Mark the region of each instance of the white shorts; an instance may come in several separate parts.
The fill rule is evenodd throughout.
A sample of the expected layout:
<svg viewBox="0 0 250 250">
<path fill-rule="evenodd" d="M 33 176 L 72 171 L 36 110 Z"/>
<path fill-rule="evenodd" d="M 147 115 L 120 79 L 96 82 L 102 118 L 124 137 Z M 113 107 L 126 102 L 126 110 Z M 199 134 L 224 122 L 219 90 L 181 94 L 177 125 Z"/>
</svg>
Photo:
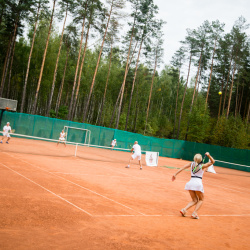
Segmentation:
<svg viewBox="0 0 250 250">
<path fill-rule="evenodd" d="M 136 153 L 132 154 L 131 158 L 132 157 L 134 159 L 138 158 L 136 159 L 141 160 L 141 154 L 134 154 Z"/>
<path fill-rule="evenodd" d="M 60 137 L 59 140 L 60 141 L 65 141 L 65 138 L 64 137 Z"/>
<path fill-rule="evenodd" d="M 9 139 L 10 136 L 8 132 L 4 132 L 3 135 L 4 137 L 8 137 Z"/>
</svg>

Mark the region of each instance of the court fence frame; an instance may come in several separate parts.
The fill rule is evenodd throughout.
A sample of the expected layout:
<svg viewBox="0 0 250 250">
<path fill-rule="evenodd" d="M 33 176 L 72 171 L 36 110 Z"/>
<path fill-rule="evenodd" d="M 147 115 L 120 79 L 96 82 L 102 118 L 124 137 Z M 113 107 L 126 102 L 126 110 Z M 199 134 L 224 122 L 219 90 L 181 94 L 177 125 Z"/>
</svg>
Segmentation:
<svg viewBox="0 0 250 250">
<path fill-rule="evenodd" d="M 109 147 L 113 139 L 117 139 L 117 146 L 113 150 L 126 150 L 131 149 L 134 141 L 138 141 L 142 148 L 142 152 L 149 151 L 159 152 L 159 156 L 174 158 L 192 161 L 195 154 L 200 152 L 203 156 L 205 152 L 209 152 L 216 160 L 215 166 L 218 166 L 250 172 L 249 160 L 250 158 L 250 150 L 246 149 L 238 149 L 193 142 L 181 140 L 157 138 L 120 130 L 97 126 L 89 124 L 75 122 L 53 118 L 50 118 L 37 115 L 33 115 L 22 113 L 4 112 L 3 116 L 2 125 L 3 127 L 9 121 L 11 126 L 16 132 L 16 134 L 39 137 L 57 140 L 62 129 L 67 126 L 76 128 L 89 130 L 90 132 L 88 144 L 91 146 L 100 147 Z"/>
<path fill-rule="evenodd" d="M 65 140 L 68 141 L 67 138 L 68 140 L 69 129 L 74 129 L 79 130 L 86 131 L 86 133 L 84 141 L 85 142 L 81 143 L 87 146 L 91 145 L 90 144 L 90 141 L 91 131 L 87 129 L 74 127 L 70 126 L 64 126 L 64 132 L 66 133 Z"/>
</svg>

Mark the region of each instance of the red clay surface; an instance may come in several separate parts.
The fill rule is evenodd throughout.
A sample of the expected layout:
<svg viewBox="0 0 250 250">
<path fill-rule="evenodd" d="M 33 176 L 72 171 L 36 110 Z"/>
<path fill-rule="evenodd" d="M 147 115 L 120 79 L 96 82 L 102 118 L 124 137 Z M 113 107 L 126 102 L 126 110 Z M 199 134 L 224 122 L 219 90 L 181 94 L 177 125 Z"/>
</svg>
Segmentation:
<svg viewBox="0 0 250 250">
<path fill-rule="evenodd" d="M 143 171 L 139 170 L 138 162 L 134 161 L 129 170 L 125 168 L 131 153 L 85 147 L 78 150 L 78 156 L 74 157 L 75 147 L 67 145 L 66 149 L 62 144 L 57 147 L 55 143 L 12 138 L 9 145 L 0 143 L 0 249 L 192 249 L 249 249 L 250 207 L 250 173 L 216 167 L 217 174 L 205 173 L 203 181 L 205 192 L 205 201 L 199 212 L 200 220 L 195 220 L 190 217 L 193 208 L 190 209 L 187 217 L 181 217 L 179 212 L 190 200 L 188 192 L 184 190 L 185 183 L 189 181 L 190 173 L 186 170 L 178 176 L 175 182 L 171 182 L 171 177 L 177 170 L 169 167 L 182 167 L 187 161 L 160 157 L 158 167 L 147 167 L 144 162 Z"/>
</svg>

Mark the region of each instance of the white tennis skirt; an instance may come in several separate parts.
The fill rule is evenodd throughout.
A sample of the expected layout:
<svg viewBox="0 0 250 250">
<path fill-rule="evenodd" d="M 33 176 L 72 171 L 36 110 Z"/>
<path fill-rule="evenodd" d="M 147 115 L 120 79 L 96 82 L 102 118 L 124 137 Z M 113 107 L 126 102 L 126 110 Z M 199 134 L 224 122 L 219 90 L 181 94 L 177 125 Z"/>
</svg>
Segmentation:
<svg viewBox="0 0 250 250">
<path fill-rule="evenodd" d="M 197 178 L 191 178 L 189 182 L 187 182 L 185 186 L 185 190 L 199 191 L 203 193 L 204 193 L 203 185 L 202 180 L 203 179 Z"/>
</svg>

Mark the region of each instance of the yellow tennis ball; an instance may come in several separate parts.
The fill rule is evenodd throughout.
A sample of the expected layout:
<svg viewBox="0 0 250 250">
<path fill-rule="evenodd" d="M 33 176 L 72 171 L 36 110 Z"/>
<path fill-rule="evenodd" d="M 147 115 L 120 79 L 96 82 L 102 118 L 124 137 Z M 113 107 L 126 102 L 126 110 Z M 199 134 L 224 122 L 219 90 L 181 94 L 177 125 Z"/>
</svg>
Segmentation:
<svg viewBox="0 0 250 250">
<path fill-rule="evenodd" d="M 220 95 L 223 93 L 220 91 L 217 93 Z"/>
</svg>

